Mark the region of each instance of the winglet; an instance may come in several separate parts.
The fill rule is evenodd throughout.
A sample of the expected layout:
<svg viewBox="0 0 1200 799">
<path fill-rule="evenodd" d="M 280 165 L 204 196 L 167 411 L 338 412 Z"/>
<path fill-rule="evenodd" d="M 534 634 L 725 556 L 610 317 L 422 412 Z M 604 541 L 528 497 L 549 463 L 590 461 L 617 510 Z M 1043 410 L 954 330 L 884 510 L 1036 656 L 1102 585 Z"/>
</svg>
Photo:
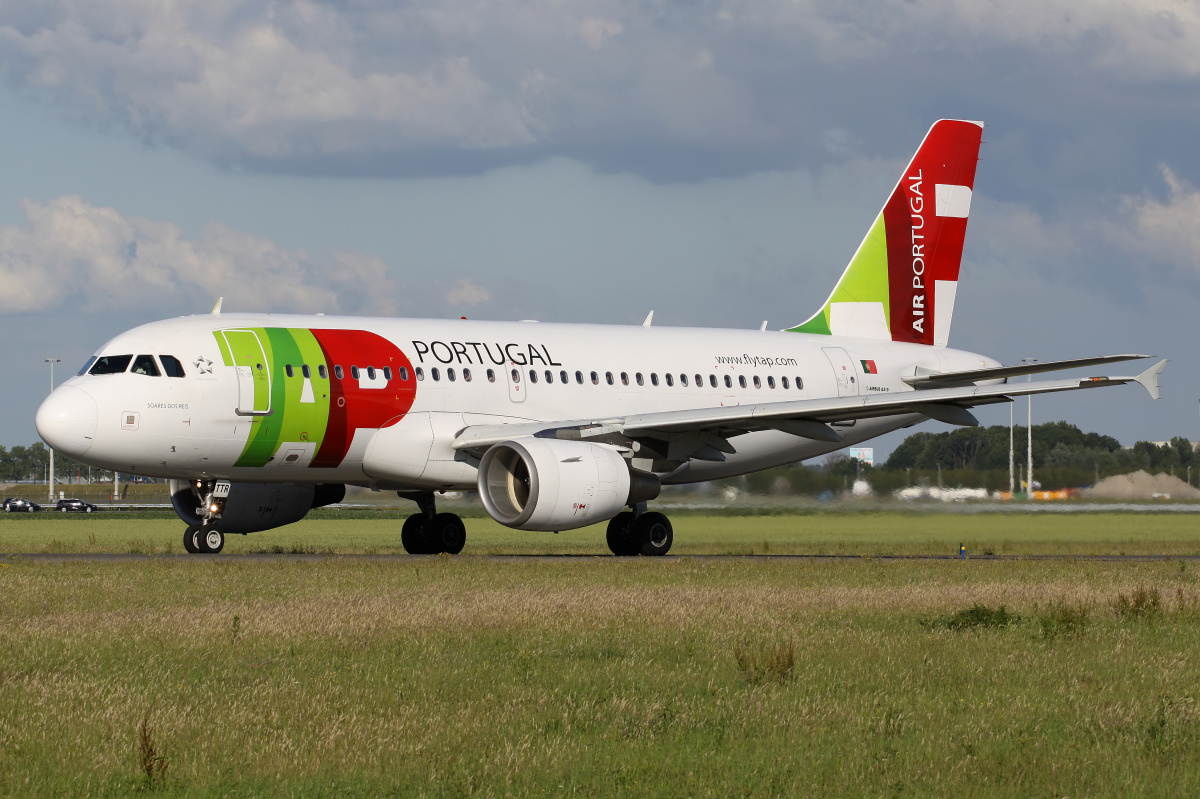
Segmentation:
<svg viewBox="0 0 1200 799">
<path fill-rule="evenodd" d="M 1159 384 L 1159 375 L 1167 363 L 1169 359 L 1163 359 L 1134 378 L 1135 381 L 1140 384 L 1146 389 L 1153 399 L 1160 399 Z"/>
<path fill-rule="evenodd" d="M 220 315 L 223 302 L 223 296 L 219 297 L 217 301 L 213 307 L 211 313 L 213 315 Z"/>
</svg>

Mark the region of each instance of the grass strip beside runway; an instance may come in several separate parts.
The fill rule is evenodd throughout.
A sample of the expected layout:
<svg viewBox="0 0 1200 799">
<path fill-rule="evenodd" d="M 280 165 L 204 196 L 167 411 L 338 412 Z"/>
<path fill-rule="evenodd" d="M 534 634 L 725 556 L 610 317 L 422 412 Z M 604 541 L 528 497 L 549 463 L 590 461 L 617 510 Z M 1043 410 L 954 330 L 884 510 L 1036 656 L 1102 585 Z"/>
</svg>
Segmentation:
<svg viewBox="0 0 1200 799">
<path fill-rule="evenodd" d="M 923 513 L 850 511 L 758 516 L 674 515 L 675 541 L 673 554 L 956 554 L 961 542 L 971 554 L 1200 554 L 1200 519 L 1192 514 L 1088 513 L 1063 515 Z M 79 515 L 40 514 L 0 516 L 0 552 L 182 552 L 183 524 L 171 514 L 133 518 L 103 514 Z M 381 518 L 312 518 L 277 530 L 227 538 L 225 552 L 402 553 L 399 537 L 403 516 L 387 513 Z M 488 519 L 468 518 L 466 554 L 608 554 L 603 525 L 555 534 L 510 530 Z"/>
</svg>

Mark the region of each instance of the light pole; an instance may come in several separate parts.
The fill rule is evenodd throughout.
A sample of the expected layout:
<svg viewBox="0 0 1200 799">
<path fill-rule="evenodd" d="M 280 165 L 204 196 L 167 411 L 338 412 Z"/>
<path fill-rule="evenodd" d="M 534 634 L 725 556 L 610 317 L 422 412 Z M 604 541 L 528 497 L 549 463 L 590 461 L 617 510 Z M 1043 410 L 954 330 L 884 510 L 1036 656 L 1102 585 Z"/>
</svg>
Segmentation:
<svg viewBox="0 0 1200 799">
<path fill-rule="evenodd" d="M 1009 430 L 1010 434 L 1009 439 L 1010 449 L 1009 456 L 1009 489 L 1010 499 L 1014 496 L 1015 489 L 1014 478 L 1014 463 L 1015 459 L 1014 446 L 1014 432 L 1013 428 L 1014 422 L 1014 412 L 1013 407 L 1015 403 L 1010 402 L 1010 421 Z"/>
<path fill-rule="evenodd" d="M 54 450 L 50 446 L 49 451 L 48 492 L 48 497 L 50 501 L 54 501 Z M 54 379 L 53 375 L 54 369 L 54 364 L 60 362 L 61 359 L 53 358 L 47 358 L 43 361 L 48 363 L 50 368 L 50 392 L 52 393 L 54 389 Z"/>
<path fill-rule="evenodd" d="M 1026 480 L 1027 488 L 1026 495 L 1027 499 L 1032 498 L 1033 486 L 1032 435 L 1032 394 L 1027 396 L 1028 402 L 1027 439 L 1027 457 Z M 1037 358 L 1021 358 L 1022 362 L 1031 365 L 1037 362 Z M 1032 373 L 1027 376 L 1027 382 L 1031 382 L 1032 378 Z"/>
</svg>

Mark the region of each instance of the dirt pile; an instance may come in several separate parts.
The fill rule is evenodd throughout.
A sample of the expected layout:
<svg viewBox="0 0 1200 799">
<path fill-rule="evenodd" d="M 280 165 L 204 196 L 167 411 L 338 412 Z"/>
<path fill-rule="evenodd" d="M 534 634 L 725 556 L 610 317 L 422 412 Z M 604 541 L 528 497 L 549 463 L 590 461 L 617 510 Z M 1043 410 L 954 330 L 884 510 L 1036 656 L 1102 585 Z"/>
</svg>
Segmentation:
<svg viewBox="0 0 1200 799">
<path fill-rule="evenodd" d="M 1179 478 L 1162 473 L 1153 476 L 1142 470 L 1129 474 L 1112 476 L 1102 480 L 1094 486 L 1083 490 L 1081 495 L 1085 498 L 1097 498 L 1127 500 L 1162 499 L 1191 500 L 1200 499 L 1200 490 Z"/>
</svg>

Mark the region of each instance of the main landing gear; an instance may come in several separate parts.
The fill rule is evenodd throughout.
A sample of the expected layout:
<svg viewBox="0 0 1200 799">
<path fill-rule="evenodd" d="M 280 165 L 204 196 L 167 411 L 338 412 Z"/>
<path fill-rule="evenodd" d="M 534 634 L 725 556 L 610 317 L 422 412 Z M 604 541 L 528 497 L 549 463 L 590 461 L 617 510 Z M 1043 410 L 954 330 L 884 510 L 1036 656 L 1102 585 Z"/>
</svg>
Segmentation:
<svg viewBox="0 0 1200 799">
<path fill-rule="evenodd" d="M 402 545 L 408 554 L 438 554 L 443 552 L 454 555 L 459 554 L 465 545 L 466 533 L 465 526 L 461 518 L 452 513 L 437 513 L 433 492 L 397 492 L 400 497 L 416 501 L 421 511 L 409 517 L 403 525 L 401 536 Z"/>
<path fill-rule="evenodd" d="M 210 525 L 191 525 L 184 531 L 183 542 L 186 552 L 193 554 L 217 554 L 223 549 L 224 541 L 224 534 L 217 527 Z"/>
<path fill-rule="evenodd" d="M 620 513 L 609 522 L 606 535 L 608 546 L 615 556 L 633 556 L 637 555 L 658 556 L 667 554 L 673 542 L 673 529 L 668 516 L 658 512 L 646 512 L 644 503 L 639 503 L 634 510 Z"/>
</svg>

